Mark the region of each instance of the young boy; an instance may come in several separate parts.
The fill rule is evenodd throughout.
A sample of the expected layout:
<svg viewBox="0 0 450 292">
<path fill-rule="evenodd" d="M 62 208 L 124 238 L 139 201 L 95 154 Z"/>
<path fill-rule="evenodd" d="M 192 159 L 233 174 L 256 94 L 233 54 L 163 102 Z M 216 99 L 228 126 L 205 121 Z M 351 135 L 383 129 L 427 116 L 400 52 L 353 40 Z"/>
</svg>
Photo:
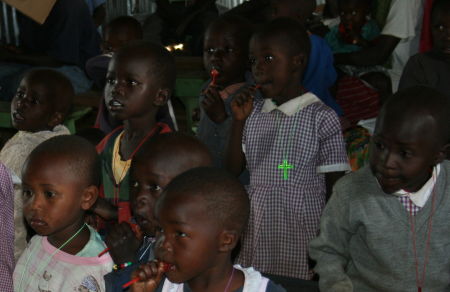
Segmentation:
<svg viewBox="0 0 450 292">
<path fill-rule="evenodd" d="M 133 161 L 130 170 L 130 195 L 133 217 L 144 237 L 143 241 L 137 238 L 128 224 L 122 223 L 114 227 L 110 230 L 106 239 L 106 243 L 110 249 L 109 252 L 116 264 L 132 263 L 128 266 L 105 275 L 106 291 L 124 292 L 122 286 L 131 279 L 131 273 L 141 264 L 154 259 L 153 251 L 155 230 L 157 228 L 154 218 L 154 206 L 156 200 L 174 177 L 192 168 L 206 166 L 210 166 L 213 161 L 207 147 L 194 137 L 178 133 L 169 133 L 157 136 L 143 145 Z"/>
<path fill-rule="evenodd" d="M 206 87 L 203 91 L 200 99 L 201 107 L 201 114 L 198 129 L 198 136 L 201 141 L 205 143 L 212 153 L 215 167 L 222 167 L 225 154 L 225 148 L 228 142 L 232 117 L 230 104 L 235 94 L 239 92 L 244 88 L 249 86 L 246 82 L 246 73 L 249 69 L 248 62 L 248 43 L 252 33 L 251 24 L 246 20 L 236 16 L 222 16 L 214 21 L 209 27 L 206 32 L 204 42 L 204 53 L 203 58 L 206 71 L 217 70 L 218 74 L 216 78 L 207 81 Z"/>
<path fill-rule="evenodd" d="M 35 148 L 30 155 L 24 165 L 22 176 L 22 183 L 24 206 L 24 213 L 27 223 L 38 233 L 32 239 L 16 265 L 14 272 L 14 291 L 104 291 L 103 275 L 110 271 L 113 263 L 109 255 L 96 257 L 105 247 L 98 233 L 85 223 L 85 213 L 94 203 L 98 195 L 98 188 L 100 181 L 100 161 L 94 147 L 86 140 L 78 136 L 64 135 L 51 138 Z"/>
<path fill-rule="evenodd" d="M 248 220 L 249 208 L 249 201 L 244 188 L 238 180 L 223 170 L 211 168 L 197 168 L 188 171 L 175 178 L 168 186 L 156 203 L 155 213 L 159 228 L 157 235 L 155 253 L 159 262 L 151 262 L 140 267 L 133 275 L 141 280 L 133 286 L 132 292 L 148 291 L 191 291 L 195 292 L 206 291 L 245 291 L 252 292 L 265 291 L 286 291 L 270 281 L 252 268 L 243 268 L 238 265 L 233 266 L 231 259 L 231 253 L 238 242 Z M 162 280 L 163 268 L 163 262 L 167 269 L 165 275 L 167 279 Z"/>
<path fill-rule="evenodd" d="M 52 137 L 59 135 L 70 134 L 69 130 L 62 124 L 70 110 L 74 94 L 73 88 L 69 80 L 62 74 L 56 71 L 48 69 L 36 69 L 28 72 L 23 78 L 11 103 L 11 116 L 12 124 L 18 131 L 4 146 L 0 153 L 0 160 L 10 171 L 15 181 L 14 210 L 15 232 L 14 252 L 16 261 L 26 246 L 26 237 L 27 233 L 24 224 L 22 209 L 22 198 L 20 186 L 21 171 L 24 163 L 30 152 L 38 145 L 42 142 Z"/>
<path fill-rule="evenodd" d="M 171 95 L 175 81 L 175 66 L 173 57 L 166 49 L 156 44 L 145 42 L 135 42 L 120 49 L 113 57 L 109 65 L 105 90 L 105 100 L 108 110 L 113 118 L 123 121 L 123 125 L 117 128 L 107 136 L 103 140 L 96 148 L 101 153 L 103 194 L 94 207 L 93 211 L 102 218 L 108 220 L 116 219 L 129 222 L 131 218 L 129 204 L 129 168 L 133 158 L 144 142 L 156 134 L 170 132 L 170 128 L 165 123 L 156 123 L 156 115 L 160 107 L 166 104 Z"/>
<path fill-rule="evenodd" d="M 391 292 L 430 291 L 447 291 L 450 286 L 449 272 L 450 268 L 450 226 L 450 162 L 444 161 L 446 152 L 450 147 L 450 99 L 433 89 L 425 87 L 413 87 L 397 93 L 385 104 L 378 118 L 371 146 L 370 166 L 348 175 L 338 182 L 321 218 L 320 235 L 310 243 L 310 256 L 318 262 L 315 270 L 320 276 L 320 291 L 380 291 Z"/>
</svg>

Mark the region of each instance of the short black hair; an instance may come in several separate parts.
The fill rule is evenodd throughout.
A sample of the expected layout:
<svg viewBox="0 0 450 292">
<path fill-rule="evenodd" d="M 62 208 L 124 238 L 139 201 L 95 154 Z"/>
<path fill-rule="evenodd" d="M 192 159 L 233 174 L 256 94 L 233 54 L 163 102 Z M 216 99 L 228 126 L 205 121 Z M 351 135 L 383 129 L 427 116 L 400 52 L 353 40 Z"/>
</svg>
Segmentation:
<svg viewBox="0 0 450 292">
<path fill-rule="evenodd" d="M 74 176 L 81 180 L 88 186 L 94 185 L 95 186 L 100 186 L 100 176 L 101 172 L 100 159 L 93 145 L 87 140 L 81 137 L 73 135 L 61 135 L 50 138 L 38 145 L 30 154 L 28 158 L 28 162 L 35 157 L 44 154 L 48 154 L 54 156 L 60 156 L 67 159 L 67 163 L 73 172 Z"/>
<path fill-rule="evenodd" d="M 149 73 L 159 82 L 159 87 L 173 90 L 174 86 L 175 86 L 176 72 L 175 60 L 171 53 L 165 48 L 159 44 L 151 42 L 137 40 L 139 41 L 132 41 L 121 48 L 114 54 L 113 58 L 118 59 L 126 57 L 140 58 L 144 60 L 147 60 L 150 65 L 149 68 Z"/>
<path fill-rule="evenodd" d="M 206 167 L 202 167 L 189 170 L 178 176 L 171 181 L 158 200 L 157 205 L 166 199 L 176 198 L 178 196 L 196 196 L 201 198 L 206 205 L 208 216 L 223 228 L 236 230 L 239 234 L 243 231 L 247 224 L 250 210 L 250 204 L 248 196 L 243 185 L 239 182 L 237 178 L 226 171 L 218 168 Z"/>
<path fill-rule="evenodd" d="M 433 23 L 437 20 L 437 16 L 441 13 L 446 11 L 448 12 L 450 8 L 450 1 L 448 0 L 434 0 L 431 12 L 431 23 Z"/>
<path fill-rule="evenodd" d="M 50 96 L 49 95 L 50 100 L 48 101 L 53 105 L 54 112 L 58 112 L 62 115 L 63 121 L 69 114 L 72 109 L 72 105 L 75 94 L 74 89 L 70 80 L 63 74 L 55 70 L 51 69 L 46 69 L 38 68 L 36 69 L 31 69 L 25 73 L 24 77 L 33 82 L 37 82 L 46 88 L 49 92 Z"/>
<path fill-rule="evenodd" d="M 135 34 L 136 39 L 142 39 L 143 37 L 143 30 L 141 25 L 138 20 L 130 16 L 120 16 L 116 18 L 115 18 L 108 23 L 105 28 L 105 32 L 109 31 L 110 34 L 114 34 L 120 31 L 121 30 L 125 30 L 128 32 Z"/>
<path fill-rule="evenodd" d="M 373 0 L 338 0 L 338 3 L 339 7 L 344 3 L 355 3 L 359 6 L 363 6 L 368 9 L 369 9 L 369 13 L 373 5 Z"/>
<path fill-rule="evenodd" d="M 392 116 L 397 115 L 404 117 L 409 117 L 413 119 L 417 118 L 418 114 L 424 114 L 431 115 L 436 122 L 437 128 L 436 134 L 440 136 L 435 138 L 443 144 L 441 146 L 450 143 L 450 96 L 443 93 L 433 88 L 419 85 L 400 90 L 388 99 L 381 109 L 380 116 L 383 115 L 388 114 Z"/>
<path fill-rule="evenodd" d="M 196 167 L 205 166 L 211 166 L 212 162 L 212 157 L 208 148 L 197 138 L 191 135 L 178 132 L 173 132 L 171 133 L 167 133 L 156 135 L 143 144 L 133 159 L 133 164 L 146 161 L 151 157 L 160 156 L 167 160 L 167 165 L 176 165 L 180 168 L 184 168 L 190 165 L 196 165 Z"/>
<path fill-rule="evenodd" d="M 304 54 L 306 58 L 309 58 L 311 47 L 310 39 L 305 27 L 300 23 L 294 19 L 282 17 L 283 18 L 278 18 L 272 21 L 266 25 L 259 31 L 254 34 L 252 38 L 259 37 L 268 37 L 275 38 L 278 42 L 282 43 L 285 47 L 289 49 L 292 55 Z"/>
<path fill-rule="evenodd" d="M 206 31 L 206 34 L 212 30 L 218 28 L 222 29 L 223 28 L 233 32 L 233 35 L 241 41 L 246 45 L 246 49 L 248 50 L 248 44 L 251 37 L 255 29 L 254 25 L 248 20 L 238 15 L 228 14 L 224 14 L 211 22 Z"/>
</svg>

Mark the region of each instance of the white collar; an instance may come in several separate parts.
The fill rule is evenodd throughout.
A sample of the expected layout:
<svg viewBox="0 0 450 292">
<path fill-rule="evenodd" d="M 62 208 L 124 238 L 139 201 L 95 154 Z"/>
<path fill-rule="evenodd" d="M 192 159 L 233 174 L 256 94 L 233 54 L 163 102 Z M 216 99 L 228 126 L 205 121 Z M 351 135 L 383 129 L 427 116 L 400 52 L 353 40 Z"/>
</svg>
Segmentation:
<svg viewBox="0 0 450 292">
<path fill-rule="evenodd" d="M 402 190 L 397 191 L 394 195 L 399 196 L 409 196 L 410 200 L 417 206 L 422 208 L 426 203 L 431 194 L 436 183 L 437 178 L 440 172 L 440 163 L 433 168 L 433 172 L 431 177 L 424 185 L 419 191 L 412 193 Z"/>
<path fill-rule="evenodd" d="M 290 116 L 294 115 L 302 109 L 315 102 L 320 102 L 319 98 L 313 94 L 309 92 L 292 99 L 286 102 L 279 106 L 276 106 L 271 99 L 265 99 L 261 112 L 266 113 L 270 112 L 277 109 L 287 115 Z"/>
</svg>

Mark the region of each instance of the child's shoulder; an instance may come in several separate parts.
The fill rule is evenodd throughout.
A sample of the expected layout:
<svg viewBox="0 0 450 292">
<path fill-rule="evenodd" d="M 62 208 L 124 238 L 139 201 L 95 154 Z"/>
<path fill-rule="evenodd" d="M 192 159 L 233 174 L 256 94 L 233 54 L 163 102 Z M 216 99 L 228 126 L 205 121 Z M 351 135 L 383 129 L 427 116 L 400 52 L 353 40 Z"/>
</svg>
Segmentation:
<svg viewBox="0 0 450 292">
<path fill-rule="evenodd" d="M 373 192 L 377 192 L 381 190 L 369 166 L 366 166 L 354 172 L 352 172 L 347 174 L 336 182 L 334 188 L 337 193 L 342 194 L 350 198 L 354 196 L 358 196 L 359 197 L 367 195 L 367 196 L 371 196 Z"/>
</svg>

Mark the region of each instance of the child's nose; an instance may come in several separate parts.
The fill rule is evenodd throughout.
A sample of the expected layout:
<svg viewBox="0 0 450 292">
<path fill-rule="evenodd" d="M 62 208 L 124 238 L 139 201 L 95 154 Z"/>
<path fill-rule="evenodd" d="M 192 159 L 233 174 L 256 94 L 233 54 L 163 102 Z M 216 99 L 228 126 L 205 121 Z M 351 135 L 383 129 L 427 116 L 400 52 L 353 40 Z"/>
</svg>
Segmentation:
<svg viewBox="0 0 450 292">
<path fill-rule="evenodd" d="M 382 153 L 383 166 L 386 168 L 394 168 L 396 163 L 396 159 L 394 154 L 392 152 L 388 151 L 384 151 L 383 155 Z"/>
</svg>

